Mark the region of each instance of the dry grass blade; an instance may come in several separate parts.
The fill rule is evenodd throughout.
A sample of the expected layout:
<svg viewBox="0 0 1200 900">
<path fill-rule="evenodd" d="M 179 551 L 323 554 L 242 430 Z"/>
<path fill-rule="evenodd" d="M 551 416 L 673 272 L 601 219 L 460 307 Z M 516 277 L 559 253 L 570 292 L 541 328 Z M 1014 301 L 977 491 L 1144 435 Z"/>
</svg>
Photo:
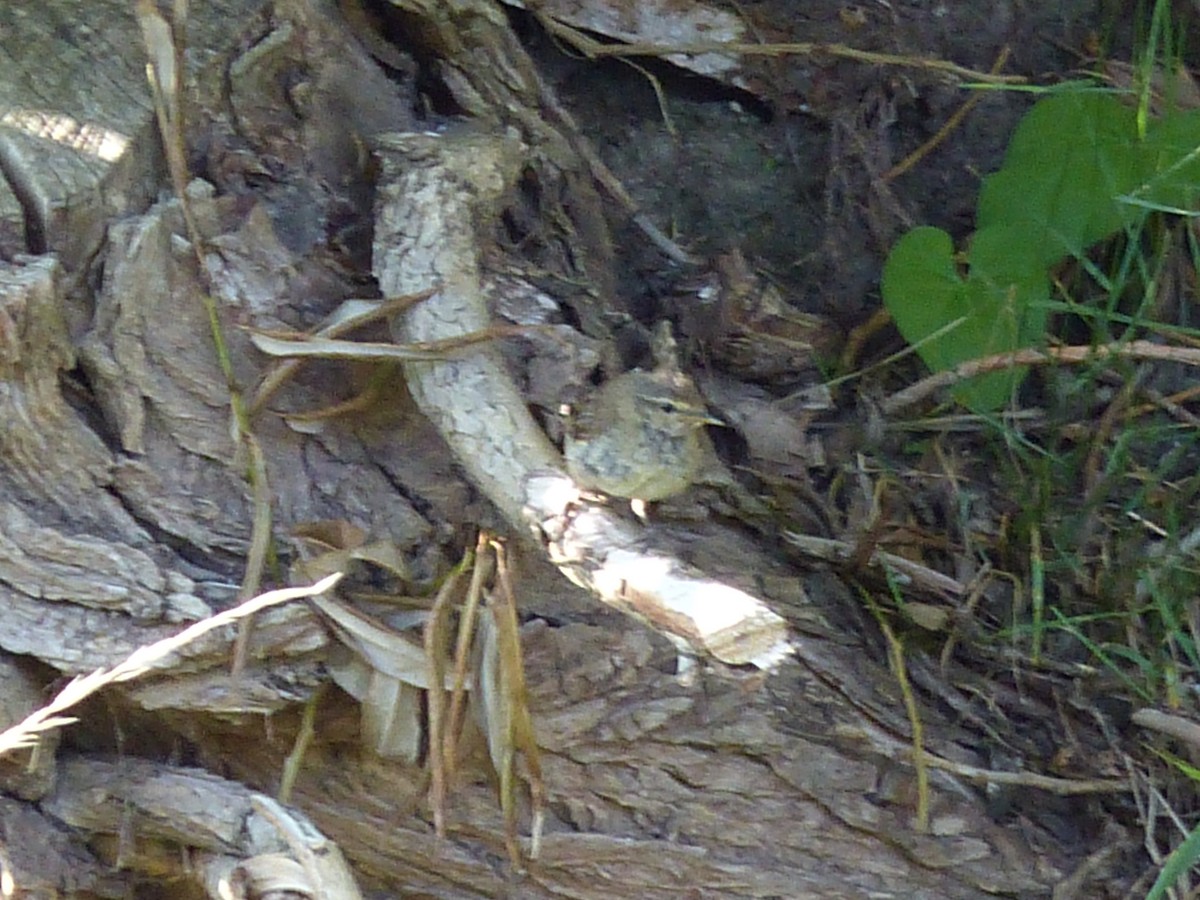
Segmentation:
<svg viewBox="0 0 1200 900">
<path fill-rule="evenodd" d="M 354 300 L 345 301 L 330 315 L 311 336 L 315 338 L 337 338 L 366 325 L 398 314 L 432 295 L 436 289 L 432 288 L 424 291 L 386 299 L 382 301 Z M 304 363 L 302 358 L 284 358 L 262 380 L 249 405 L 249 416 L 256 416 L 278 390 L 292 378 Z"/>
<path fill-rule="evenodd" d="M 501 801 L 505 816 L 506 836 L 510 855 L 516 865 L 519 858 L 516 842 L 515 754 L 519 750 L 524 757 L 528 770 L 532 809 L 530 859 L 536 859 L 539 854 L 545 804 L 545 791 L 540 762 L 540 756 L 529 708 L 515 599 L 502 543 L 492 541 L 496 555 L 499 590 L 494 593 L 490 608 L 495 624 L 495 640 L 497 644 L 501 692 L 504 703 L 504 742 L 501 763 L 498 767 L 501 779 Z M 489 746 L 493 754 L 493 763 L 498 764 L 489 726 Z"/>
<path fill-rule="evenodd" d="M 270 356 L 286 358 L 317 358 L 366 362 L 422 361 L 443 360 L 472 347 L 498 339 L 529 334 L 533 330 L 554 333 L 551 328 L 543 326 L 495 326 L 485 330 L 457 338 L 437 341 L 404 344 L 348 341 L 298 335 L 294 338 L 284 338 L 260 332 L 251 334 L 251 339 L 257 349 Z"/>
<path fill-rule="evenodd" d="M 528 707 L 515 604 L 501 544 L 481 532 L 475 552 L 467 555 L 456 571 L 460 572 L 473 565 L 472 577 L 459 620 L 453 679 L 448 678 L 446 652 L 455 585 L 448 582 L 438 596 L 426 627 L 425 643 L 429 664 L 431 685 L 453 681 L 450 703 L 440 690 L 431 690 L 428 696 L 430 787 L 429 797 L 436 834 L 445 836 L 447 797 L 456 772 L 457 743 L 460 736 L 468 678 L 473 674 L 475 706 L 488 746 L 489 756 L 500 781 L 500 800 L 505 823 L 505 845 L 514 868 L 522 866 L 517 824 L 517 752 L 524 754 L 529 774 L 533 811 L 530 858 L 537 857 L 544 815 L 545 795 L 538 751 Z M 499 584 L 476 627 L 481 598 L 494 567 L 489 563 L 494 555 Z M 475 661 L 473 673 L 468 670 L 468 659 Z"/>
<path fill-rule="evenodd" d="M 36 735 L 42 731 L 70 723 L 73 719 L 63 718 L 61 714 L 107 685 L 140 677 L 175 651 L 213 630 L 237 622 L 266 608 L 293 600 L 315 597 L 332 588 L 342 578 L 341 573 L 334 573 L 307 587 L 290 588 L 272 591 L 246 601 L 231 609 L 195 623 L 175 636 L 139 649 L 117 666 L 74 679 L 47 705 L 0 735 L 0 755 L 36 743 Z"/>
<path fill-rule="evenodd" d="M 445 837 L 445 812 L 449 775 L 447 757 L 443 751 L 447 724 L 445 694 L 440 688 L 428 692 L 428 701 L 430 788 L 429 794 L 436 835 Z M 453 597 L 462 572 L 473 563 L 475 556 L 468 551 L 460 564 L 443 584 L 436 598 L 424 631 L 424 644 L 430 684 L 441 685 L 446 682 L 446 640 Z"/>
<path fill-rule="evenodd" d="M 182 105 L 182 81 L 187 13 L 186 0 L 174 2 L 170 23 L 160 14 L 154 0 L 137 0 L 136 12 L 148 57 L 147 74 L 171 182 L 180 206 L 188 239 L 196 261 L 198 276 L 207 289 L 202 294 L 217 358 L 230 393 L 230 403 L 241 447 L 250 455 L 250 480 L 254 494 L 254 511 L 250 545 L 239 600 L 249 599 L 258 592 L 271 538 L 271 517 L 270 494 L 263 454 L 252 433 L 249 418 L 234 376 L 232 361 L 221 328 L 219 310 L 209 287 L 204 260 L 203 242 L 186 189 L 189 182 Z M 251 633 L 251 618 L 241 620 L 233 655 L 232 671 L 236 675 L 243 667 Z"/>
<path fill-rule="evenodd" d="M 970 111 L 974 109 L 984 98 L 984 92 L 974 92 L 949 118 L 938 130 L 935 134 L 897 164 L 883 174 L 882 179 L 885 183 L 892 181 L 909 171 L 936 149 L 962 122 Z M 1004 46 L 991 69 L 991 74 L 998 75 L 1003 68 L 1011 54 L 1010 48 Z"/>
<path fill-rule="evenodd" d="M 247 555 L 246 566 L 238 597 L 244 598 L 258 592 L 270 547 L 271 535 L 271 497 L 267 475 L 265 458 L 260 444 L 250 431 L 242 431 L 242 444 L 248 450 L 250 458 L 250 481 L 253 492 L 253 517 L 251 531 L 251 539 Z M 248 617 L 240 621 L 238 635 L 234 645 L 231 672 L 236 677 L 244 667 L 253 628 L 253 617 Z"/>
<path fill-rule="evenodd" d="M 452 771 L 455 765 L 458 737 L 461 731 L 466 704 L 470 656 L 470 651 L 473 641 L 473 631 L 480 599 L 485 585 L 491 574 L 490 557 L 486 552 L 489 545 L 489 538 L 486 533 L 480 532 L 475 553 L 475 563 L 460 622 L 455 650 L 455 668 L 444 745 L 445 758 Z"/>
<path fill-rule="evenodd" d="M 290 751 L 283 764 L 280 777 L 280 785 L 276 795 L 281 803 L 289 803 L 306 752 L 316 736 L 315 724 L 317 711 L 322 701 L 329 691 L 329 685 L 323 682 L 314 692 L 305 705 L 299 729 Z"/>
<path fill-rule="evenodd" d="M 196 230 L 185 192 L 188 181 L 188 173 L 182 135 L 182 119 L 180 97 L 180 76 L 183 49 L 177 39 L 183 28 L 183 22 L 169 23 L 159 12 L 153 0 L 137 0 L 136 13 L 142 33 L 144 46 L 148 56 L 147 73 L 154 101 L 154 105 L 173 188 L 180 200 L 190 237 L 195 237 Z"/>
<path fill-rule="evenodd" d="M 862 596 L 880 628 L 887 642 L 889 666 L 903 698 L 911 732 L 911 759 L 916 775 L 916 803 L 914 827 L 918 833 L 928 834 L 930 824 L 930 812 L 929 767 L 924 742 L 924 728 L 917 702 L 908 677 L 903 644 L 869 591 L 860 589 Z"/>
</svg>

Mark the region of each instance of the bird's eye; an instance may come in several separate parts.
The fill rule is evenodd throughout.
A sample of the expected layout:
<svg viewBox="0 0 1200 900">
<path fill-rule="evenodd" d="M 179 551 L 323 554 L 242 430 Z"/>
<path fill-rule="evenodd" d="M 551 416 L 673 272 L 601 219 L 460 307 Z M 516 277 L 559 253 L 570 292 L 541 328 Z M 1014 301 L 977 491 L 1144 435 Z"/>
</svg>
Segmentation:
<svg viewBox="0 0 1200 900">
<path fill-rule="evenodd" d="M 665 413 L 673 413 L 677 411 L 676 405 L 671 400 L 664 400 L 659 403 L 660 410 Z"/>
</svg>

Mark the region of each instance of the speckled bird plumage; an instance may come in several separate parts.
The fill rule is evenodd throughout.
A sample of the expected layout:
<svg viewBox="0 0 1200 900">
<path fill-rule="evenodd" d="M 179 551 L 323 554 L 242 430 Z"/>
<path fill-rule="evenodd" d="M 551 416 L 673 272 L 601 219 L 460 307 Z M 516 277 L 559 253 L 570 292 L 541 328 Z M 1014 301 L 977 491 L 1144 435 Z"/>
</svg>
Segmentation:
<svg viewBox="0 0 1200 900">
<path fill-rule="evenodd" d="M 706 412 L 703 399 L 689 378 L 677 370 L 664 368 L 651 371 L 632 370 L 606 382 L 577 416 L 564 442 L 567 470 L 580 486 L 619 497 L 655 502 L 682 492 L 694 481 L 706 462 L 700 430 L 704 425 L 719 422 Z"/>
</svg>

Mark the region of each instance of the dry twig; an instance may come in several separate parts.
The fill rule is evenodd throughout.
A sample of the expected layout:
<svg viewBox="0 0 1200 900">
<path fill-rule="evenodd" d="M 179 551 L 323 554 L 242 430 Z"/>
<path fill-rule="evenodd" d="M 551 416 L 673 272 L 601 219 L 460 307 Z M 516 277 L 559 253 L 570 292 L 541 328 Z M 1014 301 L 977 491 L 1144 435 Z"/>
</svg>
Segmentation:
<svg viewBox="0 0 1200 900">
<path fill-rule="evenodd" d="M 881 412 L 886 415 L 893 415 L 923 400 L 935 392 L 975 376 L 1018 366 L 1070 363 L 1077 364 L 1116 358 L 1158 360 L 1200 367 L 1200 348 L 1188 348 L 1165 345 L 1146 340 L 1137 340 L 1122 344 L 1110 344 L 1099 346 L 1071 346 L 1020 350 L 967 361 L 947 371 L 936 373 L 892 395 L 880 404 Z"/>
</svg>

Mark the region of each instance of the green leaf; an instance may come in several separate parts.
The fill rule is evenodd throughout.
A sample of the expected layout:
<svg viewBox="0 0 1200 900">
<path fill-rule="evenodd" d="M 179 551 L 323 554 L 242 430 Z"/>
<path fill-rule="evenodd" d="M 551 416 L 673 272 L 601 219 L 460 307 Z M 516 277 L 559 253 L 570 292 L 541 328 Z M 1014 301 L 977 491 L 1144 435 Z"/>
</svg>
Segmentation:
<svg viewBox="0 0 1200 900">
<path fill-rule="evenodd" d="M 934 371 L 945 371 L 967 360 L 1015 350 L 1038 342 L 1045 326 L 1048 283 L 1037 249 L 1029 244 L 1024 228 L 996 227 L 982 230 L 974 237 L 970 274 L 964 279 L 955 269 L 952 239 L 939 229 L 926 227 L 910 230 L 894 247 L 884 268 L 882 287 L 884 301 L 903 336 Z M 1025 368 L 1013 368 L 968 379 L 955 388 L 956 399 L 977 411 L 994 409 L 1007 401 L 1026 374 Z"/>
<path fill-rule="evenodd" d="M 1194 828 L 1187 837 L 1168 857 L 1155 882 L 1146 896 L 1146 900 L 1157 900 L 1166 896 L 1169 890 L 1200 858 L 1200 828 Z"/>
<path fill-rule="evenodd" d="M 956 361 L 943 342 L 933 336 L 968 312 L 960 307 L 961 281 L 953 263 L 953 244 L 949 235 L 940 229 L 926 226 L 910 230 L 893 247 L 884 266 L 881 288 L 884 302 L 904 338 L 916 347 L 923 360 L 936 372 L 954 366 Z"/>
<path fill-rule="evenodd" d="M 1057 93 L 1038 102 L 1023 119 L 1011 141 L 1001 170 L 983 181 L 968 274 L 959 273 L 950 236 L 936 228 L 914 228 L 895 245 L 885 265 L 882 288 L 884 301 L 903 335 L 933 371 L 946 371 L 969 359 L 1008 352 L 1040 343 L 1047 323 L 1050 267 L 1067 255 L 1081 256 L 1093 245 L 1120 229 L 1133 227 L 1151 209 L 1195 215 L 1200 188 L 1200 110 L 1171 111 L 1149 125 L 1144 140 L 1139 138 L 1137 110 L 1107 93 L 1074 91 Z M 1007 401 L 1026 373 L 1022 368 L 982 375 L 958 385 L 955 398 L 977 410 L 993 409 Z"/>
<path fill-rule="evenodd" d="M 1171 111 L 1151 125 L 1145 142 L 1146 180 L 1131 191 L 1130 199 L 1143 202 L 1157 208 L 1194 214 L 1195 200 L 1200 189 L 1200 110 Z"/>
<path fill-rule="evenodd" d="M 1132 206 L 1115 203 L 1115 198 L 1137 189 L 1150 170 L 1146 149 L 1137 137 L 1136 111 L 1108 93 L 1073 91 L 1052 95 L 1038 102 L 1024 117 L 1012 138 L 1001 170 L 985 179 L 978 204 L 977 224 L 981 229 L 994 225 L 1023 225 L 1028 231 L 1028 242 L 1039 249 L 1039 257 L 1048 267 L 1066 255 L 1081 256 L 1089 246 L 1132 221 L 1140 213 Z"/>
<path fill-rule="evenodd" d="M 980 229 L 972 239 L 969 283 L 994 306 L 997 317 L 1003 324 L 997 326 L 992 352 L 1002 352 L 1038 344 L 1044 336 L 1048 312 L 1049 284 L 1039 248 L 1029 242 L 1027 230 L 1020 226 L 997 225 Z"/>
</svg>

